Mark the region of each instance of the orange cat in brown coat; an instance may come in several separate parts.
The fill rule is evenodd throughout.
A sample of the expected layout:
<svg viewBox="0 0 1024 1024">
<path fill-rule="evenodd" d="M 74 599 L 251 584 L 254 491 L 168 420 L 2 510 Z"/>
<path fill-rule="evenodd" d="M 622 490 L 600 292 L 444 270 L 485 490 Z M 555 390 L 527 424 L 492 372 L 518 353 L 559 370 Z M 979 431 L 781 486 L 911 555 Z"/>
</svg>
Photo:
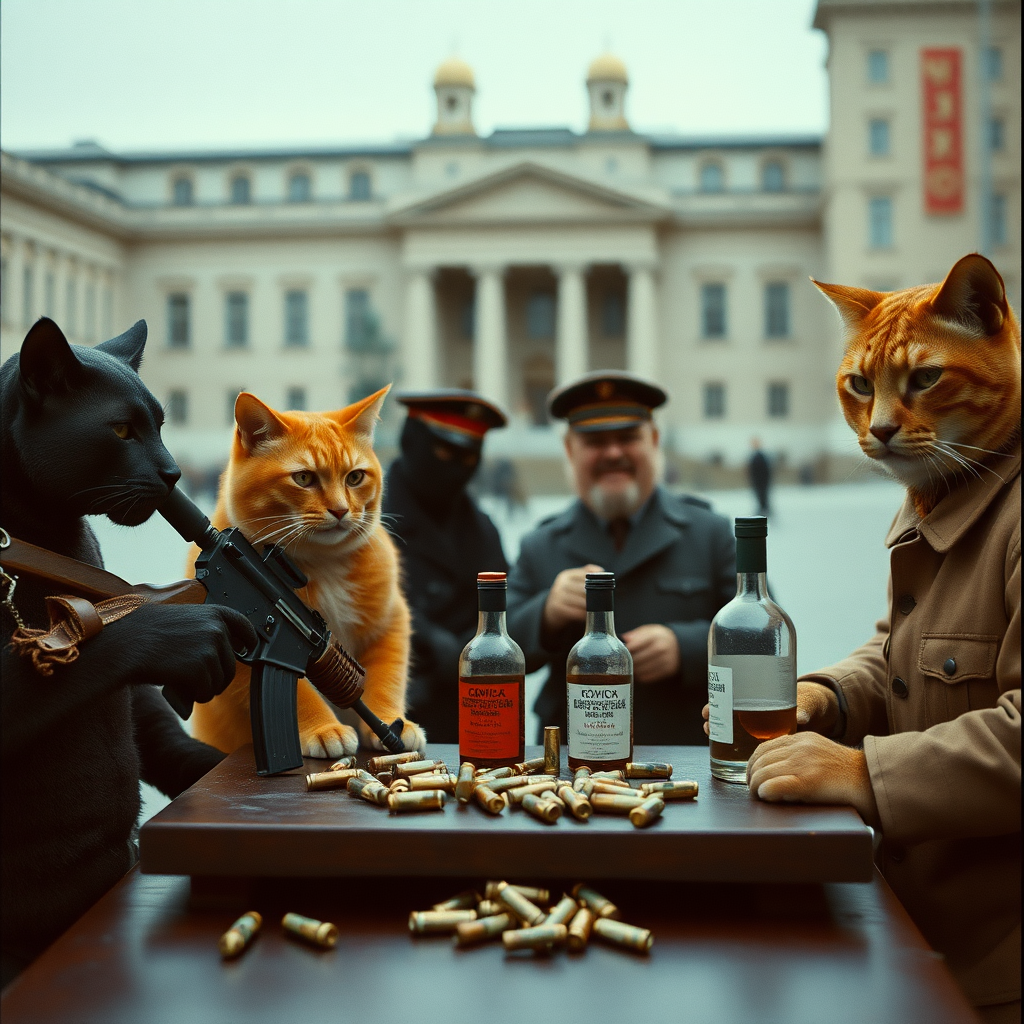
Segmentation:
<svg viewBox="0 0 1024 1024">
<path fill-rule="evenodd" d="M 398 558 L 393 542 L 379 521 L 384 474 L 372 447 L 374 427 L 389 387 L 335 413 L 275 412 L 250 393 L 240 393 L 235 405 L 236 433 L 212 522 L 219 529 L 236 525 L 253 544 L 279 543 L 310 580 L 298 596 L 322 614 L 335 637 L 366 669 L 364 701 L 385 722 L 404 716 L 410 640 L 410 615 L 400 587 Z M 360 735 L 350 726 L 339 722 L 325 700 L 304 678 L 298 684 L 298 721 L 303 755 L 332 758 L 355 752 L 359 743 L 379 747 L 379 740 L 360 722 Z M 248 667 L 240 664 L 233 683 L 218 698 L 195 707 L 194 736 L 228 753 L 251 741 Z M 401 737 L 406 749 L 422 749 L 426 738 L 418 725 L 407 721 Z"/>
</svg>

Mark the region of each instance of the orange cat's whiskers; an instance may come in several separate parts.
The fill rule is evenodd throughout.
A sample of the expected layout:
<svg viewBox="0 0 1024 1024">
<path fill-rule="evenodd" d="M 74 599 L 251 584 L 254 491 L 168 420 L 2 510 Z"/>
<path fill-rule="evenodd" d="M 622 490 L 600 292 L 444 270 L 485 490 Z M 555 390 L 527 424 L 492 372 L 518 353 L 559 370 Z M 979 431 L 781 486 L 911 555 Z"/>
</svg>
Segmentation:
<svg viewBox="0 0 1024 1024">
<path fill-rule="evenodd" d="M 1002 480 L 1001 475 L 984 463 L 956 451 L 946 442 L 936 441 L 935 445 L 937 449 L 947 455 L 973 473 L 976 477 L 981 478 L 980 470 L 984 470 Z"/>
</svg>

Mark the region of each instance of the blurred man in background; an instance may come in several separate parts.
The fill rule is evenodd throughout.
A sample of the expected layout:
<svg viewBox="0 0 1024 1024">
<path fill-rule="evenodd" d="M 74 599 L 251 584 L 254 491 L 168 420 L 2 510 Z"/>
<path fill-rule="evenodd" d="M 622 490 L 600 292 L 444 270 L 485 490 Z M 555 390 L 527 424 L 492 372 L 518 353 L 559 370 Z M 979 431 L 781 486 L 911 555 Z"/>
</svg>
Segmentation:
<svg viewBox="0 0 1024 1024">
<path fill-rule="evenodd" d="M 752 454 L 748 462 L 748 477 L 755 494 L 758 505 L 757 515 L 768 516 L 769 512 L 769 492 L 771 480 L 771 469 L 769 461 L 761 448 L 760 438 L 754 437 L 751 441 Z"/>
</svg>

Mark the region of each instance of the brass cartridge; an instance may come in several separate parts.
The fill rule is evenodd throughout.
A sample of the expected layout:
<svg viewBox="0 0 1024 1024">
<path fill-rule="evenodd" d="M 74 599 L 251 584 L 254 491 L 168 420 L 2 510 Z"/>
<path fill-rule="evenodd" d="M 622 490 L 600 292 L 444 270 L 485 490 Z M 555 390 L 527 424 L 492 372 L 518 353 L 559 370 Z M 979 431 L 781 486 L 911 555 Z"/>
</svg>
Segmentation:
<svg viewBox="0 0 1024 1024">
<path fill-rule="evenodd" d="M 540 771 L 544 768 L 545 758 L 542 756 L 530 759 L 512 766 L 514 773 L 518 775 L 530 775 Z"/>
<path fill-rule="evenodd" d="M 613 795 L 628 795 L 636 793 L 638 796 L 638 791 L 633 790 L 629 785 L 613 783 L 604 780 L 594 779 L 589 781 L 592 788 L 592 795 L 599 793 Z"/>
<path fill-rule="evenodd" d="M 387 806 L 392 813 L 404 813 L 437 810 L 443 810 L 447 799 L 447 794 L 440 790 L 416 791 L 392 793 L 387 795 Z"/>
<path fill-rule="evenodd" d="M 453 897 L 433 905 L 430 910 L 437 912 L 452 910 L 477 909 L 478 916 L 487 916 L 479 911 L 480 895 L 474 890 L 464 890 Z"/>
<path fill-rule="evenodd" d="M 568 925 L 577 913 L 579 909 L 578 903 L 570 896 L 563 894 L 563 897 L 548 914 L 544 921 L 544 925 L 561 924 Z"/>
<path fill-rule="evenodd" d="M 618 908 L 610 901 L 582 882 L 573 887 L 571 894 L 580 902 L 586 905 L 596 917 L 618 919 L 619 915 Z"/>
<path fill-rule="evenodd" d="M 593 812 L 592 806 L 587 798 L 574 790 L 567 784 L 562 784 L 556 792 L 569 811 L 578 821 L 587 821 Z"/>
<path fill-rule="evenodd" d="M 521 775 L 516 775 L 505 778 L 490 780 L 486 780 L 486 785 L 493 791 L 497 793 L 502 793 L 512 789 L 530 785 L 537 781 L 534 777 Z"/>
<path fill-rule="evenodd" d="M 410 914 L 408 924 L 410 933 L 420 935 L 454 933 L 459 924 L 476 920 L 478 914 L 472 909 L 414 912 Z"/>
<path fill-rule="evenodd" d="M 337 927 L 329 922 L 323 922 L 293 913 L 286 913 L 282 920 L 282 926 L 288 932 L 311 943 L 324 948 L 334 948 L 337 942 L 339 933 Z"/>
<path fill-rule="evenodd" d="M 602 793 L 595 793 L 590 801 L 594 811 L 598 813 L 607 813 L 627 815 L 631 810 L 641 805 L 645 799 L 641 794 L 631 795 L 613 795 Z"/>
<path fill-rule="evenodd" d="M 499 882 L 492 893 L 488 885 L 488 896 L 503 904 L 517 917 L 528 925 L 533 926 L 540 924 L 546 916 L 542 910 L 516 887 L 509 886 L 506 882 Z"/>
<path fill-rule="evenodd" d="M 377 773 L 374 777 L 384 786 L 389 787 L 396 780 L 392 771 L 383 771 Z"/>
<path fill-rule="evenodd" d="M 581 766 L 574 770 L 574 783 L 590 777 L 592 773 L 591 769 L 586 766 Z"/>
<path fill-rule="evenodd" d="M 658 794 L 663 800 L 682 800 L 693 799 L 698 796 L 699 786 L 698 781 L 688 780 L 680 780 L 673 782 L 653 782 L 640 784 L 640 792 L 646 795 Z"/>
<path fill-rule="evenodd" d="M 408 780 L 402 779 L 395 779 L 388 788 L 391 793 L 404 792 L 408 792 L 410 789 L 410 784 Z"/>
<path fill-rule="evenodd" d="M 335 762 L 329 768 L 330 771 L 337 771 L 352 768 L 356 766 L 356 756 L 346 756 Z"/>
<path fill-rule="evenodd" d="M 583 778 L 574 781 L 573 788 L 575 792 L 589 800 L 594 791 L 594 781 L 589 778 Z"/>
<path fill-rule="evenodd" d="M 481 899 L 477 905 L 478 918 L 484 918 L 499 915 L 505 912 L 505 908 L 494 900 L 486 899 Z"/>
<path fill-rule="evenodd" d="M 492 781 L 511 777 L 514 773 L 512 768 L 508 766 L 478 771 L 476 777 L 478 781 Z"/>
<path fill-rule="evenodd" d="M 627 779 L 670 779 L 673 772 L 673 765 L 667 763 L 649 762 L 641 762 L 635 763 L 631 762 L 626 764 L 625 773 Z"/>
<path fill-rule="evenodd" d="M 221 955 L 226 959 L 238 956 L 248 945 L 259 930 L 262 924 L 262 915 L 255 911 L 251 911 L 242 916 L 220 937 L 218 945 Z"/>
<path fill-rule="evenodd" d="M 543 794 L 542 795 L 542 800 L 557 805 L 563 813 L 567 810 L 566 804 L 564 802 L 557 794 L 557 789 Z"/>
<path fill-rule="evenodd" d="M 348 792 L 352 795 L 360 797 L 368 802 L 382 806 L 386 806 L 390 794 L 388 789 L 374 779 L 366 780 L 358 777 L 349 779 L 347 785 Z"/>
<path fill-rule="evenodd" d="M 629 813 L 630 820 L 634 827 L 639 828 L 645 827 L 661 816 L 665 806 L 664 800 L 658 795 L 653 795 L 644 800 L 639 806 L 633 808 Z"/>
<path fill-rule="evenodd" d="M 608 779 L 623 781 L 625 780 L 625 775 L 622 770 L 616 769 L 617 770 L 600 771 L 591 773 L 592 778 L 597 779 L 610 780 Z"/>
<path fill-rule="evenodd" d="M 505 801 L 502 796 L 495 793 L 486 785 L 478 782 L 473 792 L 473 797 L 480 806 L 490 814 L 497 815 L 501 813 L 505 806 Z"/>
<path fill-rule="evenodd" d="M 567 927 L 563 924 L 557 924 L 551 925 L 544 924 L 519 930 L 507 930 L 501 935 L 505 949 L 510 951 L 524 949 L 545 950 L 554 945 L 559 945 L 565 942 L 567 935 Z"/>
<path fill-rule="evenodd" d="M 505 794 L 508 798 L 510 805 L 519 805 L 526 795 L 536 795 L 555 790 L 558 781 L 548 778 L 541 781 L 532 782 L 528 785 L 520 786 L 507 790 Z"/>
<path fill-rule="evenodd" d="M 594 912 L 588 907 L 584 906 L 578 910 L 568 927 L 567 945 L 570 951 L 579 952 L 586 947 L 591 931 L 594 920 Z"/>
<path fill-rule="evenodd" d="M 606 941 L 624 948 L 643 954 L 648 954 L 653 944 L 653 937 L 649 930 L 626 924 L 620 921 L 600 917 L 593 922 L 593 933 Z"/>
<path fill-rule="evenodd" d="M 469 762 L 465 762 L 460 766 L 455 789 L 455 795 L 459 803 L 464 804 L 468 803 L 471 798 L 476 785 L 475 778 L 475 766 Z"/>
<path fill-rule="evenodd" d="M 513 914 L 506 912 L 502 912 L 496 915 L 480 917 L 476 920 L 460 923 L 456 929 L 456 943 L 460 946 L 466 946 L 489 940 L 496 937 L 516 925 L 517 921 Z"/>
<path fill-rule="evenodd" d="M 562 808 L 552 800 L 538 795 L 528 794 L 523 799 L 521 803 L 523 809 L 536 819 L 548 824 L 555 824 L 562 815 Z"/>
<path fill-rule="evenodd" d="M 443 760 L 436 760 L 424 759 L 399 763 L 394 766 L 394 773 L 396 778 L 410 778 L 414 775 L 433 772 L 440 767 L 447 773 L 447 768 Z"/>
<path fill-rule="evenodd" d="M 335 789 L 345 789 L 349 780 L 353 778 L 360 778 L 361 769 L 343 769 L 343 770 L 323 772 L 307 775 L 305 779 L 306 791 L 328 790 Z"/>
<path fill-rule="evenodd" d="M 550 890 L 536 887 L 510 884 L 505 882 L 492 880 L 485 883 L 485 900 L 497 900 L 499 889 L 506 886 L 517 891 L 528 899 L 537 904 L 548 904 L 550 900 Z"/>
<path fill-rule="evenodd" d="M 544 726 L 544 774 L 554 776 L 558 776 L 560 772 L 560 726 Z"/>
<path fill-rule="evenodd" d="M 415 762 L 423 758 L 423 754 L 418 751 L 408 751 L 406 752 L 378 755 L 369 759 L 368 763 L 368 767 L 371 772 L 380 771 L 395 765 L 399 764 Z"/>
<path fill-rule="evenodd" d="M 414 776 L 408 780 L 410 790 L 414 792 L 428 790 L 439 790 L 449 793 L 454 793 L 457 780 L 455 776 L 426 773 Z"/>
</svg>

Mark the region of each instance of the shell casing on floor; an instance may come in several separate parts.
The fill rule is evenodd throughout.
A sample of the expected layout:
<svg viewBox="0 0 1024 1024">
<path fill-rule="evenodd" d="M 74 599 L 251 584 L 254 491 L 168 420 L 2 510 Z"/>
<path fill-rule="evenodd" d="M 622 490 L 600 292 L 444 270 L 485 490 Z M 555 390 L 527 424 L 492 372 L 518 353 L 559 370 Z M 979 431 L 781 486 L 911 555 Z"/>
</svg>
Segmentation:
<svg viewBox="0 0 1024 1024">
<path fill-rule="evenodd" d="M 492 898 L 503 904 L 517 917 L 528 925 L 533 926 L 541 923 L 545 916 L 544 912 L 518 889 L 501 882 L 495 890 Z"/>
<path fill-rule="evenodd" d="M 586 766 L 580 766 L 574 770 L 573 779 L 574 783 L 583 779 L 589 778 L 592 774 L 592 770 Z"/>
<path fill-rule="evenodd" d="M 558 806 L 563 814 L 567 809 L 565 802 L 557 795 L 557 789 L 541 795 L 543 800 L 550 802 Z"/>
<path fill-rule="evenodd" d="M 649 795 L 657 794 L 665 800 L 683 800 L 697 798 L 699 791 L 699 785 L 697 781 L 691 780 L 680 780 L 673 782 L 653 782 L 640 784 L 640 792 Z"/>
<path fill-rule="evenodd" d="M 286 913 L 282 920 L 282 926 L 287 932 L 315 945 L 325 948 L 333 948 L 337 943 L 339 932 L 337 926 L 329 922 L 323 922 L 294 913 Z"/>
<path fill-rule="evenodd" d="M 454 775 L 426 774 L 415 775 L 408 780 L 411 791 L 440 790 L 450 793 L 454 793 L 457 779 Z"/>
<path fill-rule="evenodd" d="M 476 768 L 471 762 L 465 762 L 461 764 L 457 777 L 455 791 L 455 795 L 458 802 L 463 804 L 468 803 L 472 796 L 476 785 L 475 776 Z"/>
<path fill-rule="evenodd" d="M 454 933 L 459 924 L 477 920 L 477 912 L 473 909 L 458 910 L 414 912 L 410 914 L 408 923 L 409 931 L 413 934 L 433 934 Z"/>
<path fill-rule="evenodd" d="M 674 770 L 672 764 L 655 762 L 631 762 L 626 764 L 625 775 L 627 779 L 670 779 Z"/>
<path fill-rule="evenodd" d="M 501 912 L 497 914 L 481 917 L 474 921 L 460 923 L 456 929 L 456 941 L 459 946 L 466 946 L 489 940 L 497 937 L 518 923 L 514 915 L 508 912 Z"/>
<path fill-rule="evenodd" d="M 385 754 L 369 758 L 368 767 L 371 772 L 380 771 L 399 764 L 415 762 L 424 759 L 421 751 L 405 751 L 407 752 Z"/>
<path fill-rule="evenodd" d="M 395 780 L 394 772 L 387 770 L 376 773 L 374 776 L 378 782 L 387 787 L 390 787 Z"/>
<path fill-rule="evenodd" d="M 565 942 L 567 935 L 567 927 L 563 924 L 556 924 L 552 925 L 543 924 L 518 930 L 507 930 L 502 935 L 503 944 L 506 950 L 532 949 L 546 949 L 554 945 L 559 945 Z"/>
<path fill-rule="evenodd" d="M 611 787 L 619 790 L 630 789 L 632 788 L 628 781 L 608 777 L 592 776 L 589 781 L 595 787 Z"/>
<path fill-rule="evenodd" d="M 584 904 L 591 910 L 595 917 L 605 917 L 616 919 L 620 916 L 618 909 L 611 901 L 583 883 L 581 883 L 573 887 L 571 894 L 580 902 Z"/>
<path fill-rule="evenodd" d="M 254 910 L 243 915 L 220 937 L 218 945 L 221 955 L 226 959 L 238 956 L 248 945 L 259 930 L 262 924 L 262 915 Z"/>
<path fill-rule="evenodd" d="M 351 795 L 360 797 L 368 802 L 382 806 L 386 806 L 391 792 L 374 779 L 352 778 L 348 780 L 347 789 Z"/>
<path fill-rule="evenodd" d="M 480 901 L 479 894 L 474 890 L 465 890 L 446 900 L 435 904 L 431 907 L 432 911 L 439 912 L 452 910 L 477 909 L 478 916 L 486 916 L 479 911 L 478 905 Z"/>
<path fill-rule="evenodd" d="M 478 918 L 482 918 L 499 915 L 505 912 L 505 907 L 494 900 L 488 899 L 481 899 L 476 907 L 478 915 Z"/>
<path fill-rule="evenodd" d="M 514 773 L 518 775 L 529 775 L 542 770 L 545 764 L 545 758 L 542 756 L 530 759 L 512 766 Z"/>
<path fill-rule="evenodd" d="M 411 789 L 409 780 L 403 779 L 395 779 L 388 788 L 391 793 L 403 792 L 407 792 Z"/>
<path fill-rule="evenodd" d="M 604 940 L 621 947 L 629 949 L 642 954 L 648 953 L 653 945 L 653 936 L 649 930 L 626 924 L 620 921 L 600 917 L 593 922 L 593 933 Z"/>
<path fill-rule="evenodd" d="M 586 947 L 595 917 L 593 911 L 588 907 L 584 906 L 575 914 L 568 926 L 567 945 L 570 951 L 580 951 Z"/>
<path fill-rule="evenodd" d="M 402 792 L 387 794 L 387 806 L 392 813 L 399 813 L 422 812 L 437 810 L 443 810 L 447 799 L 447 793 L 442 790 L 434 790 Z"/>
<path fill-rule="evenodd" d="M 567 784 L 563 784 L 557 789 L 557 794 L 572 815 L 578 820 L 585 821 L 589 819 L 593 812 L 592 806 L 587 798 L 574 790 Z"/>
<path fill-rule="evenodd" d="M 611 795 L 628 795 L 639 792 L 634 790 L 626 784 L 618 784 L 601 780 L 590 780 L 590 784 L 592 788 L 592 795 L 600 793 Z"/>
<path fill-rule="evenodd" d="M 488 786 L 482 783 L 478 782 L 474 790 L 473 796 L 477 803 L 486 811 L 491 814 L 496 815 L 500 814 L 505 806 L 505 802 L 502 796 L 493 792 Z"/>
<path fill-rule="evenodd" d="M 420 759 L 422 760 L 398 763 L 393 767 L 395 778 L 404 778 L 408 779 L 415 775 L 434 772 L 439 769 L 448 772 L 444 761 L 439 759 Z"/>
<path fill-rule="evenodd" d="M 646 799 L 638 806 L 629 811 L 630 821 L 634 827 L 639 828 L 646 827 L 662 815 L 665 805 L 664 800 L 658 795 L 652 795 Z"/>
<path fill-rule="evenodd" d="M 551 778 L 547 778 L 542 781 L 532 782 L 528 785 L 513 788 L 505 791 L 511 805 L 519 805 L 526 795 L 536 795 L 548 792 L 554 791 L 557 785 L 557 781 Z"/>
<path fill-rule="evenodd" d="M 567 895 L 563 895 L 562 899 L 551 909 L 544 921 L 544 924 L 561 924 L 568 925 L 578 912 L 580 908 L 576 900 Z"/>
<path fill-rule="evenodd" d="M 337 771 L 352 768 L 356 766 L 356 758 L 353 754 L 340 759 L 331 764 L 329 770 L 332 771 Z"/>
<path fill-rule="evenodd" d="M 629 795 L 615 795 L 595 792 L 590 801 L 595 813 L 615 813 L 628 815 L 629 811 L 643 803 L 645 798 L 641 794 Z"/>
<path fill-rule="evenodd" d="M 510 766 L 504 766 L 491 769 L 478 770 L 476 775 L 477 781 L 491 781 L 510 777 L 515 774 Z"/>
<path fill-rule="evenodd" d="M 613 779 L 621 781 L 625 781 L 625 775 L 623 770 L 619 769 L 614 770 L 600 771 L 591 773 L 591 778 L 598 779 Z"/>
<path fill-rule="evenodd" d="M 502 793 L 514 789 L 530 785 L 536 781 L 532 776 L 520 775 L 515 775 L 500 779 L 486 780 L 485 783 L 493 792 Z"/>
<path fill-rule="evenodd" d="M 491 900 L 497 899 L 499 891 L 504 886 L 517 891 L 527 899 L 537 904 L 548 904 L 550 900 L 550 890 L 542 888 L 512 884 L 501 881 L 486 881 L 485 888 L 485 898 Z"/>
<path fill-rule="evenodd" d="M 543 735 L 544 743 L 544 773 L 556 777 L 560 771 L 561 750 L 560 752 L 561 735 L 560 726 L 545 726 Z"/>
<path fill-rule="evenodd" d="M 573 786 L 573 790 L 589 800 L 594 791 L 594 781 L 588 777 L 574 780 Z"/>
<path fill-rule="evenodd" d="M 561 816 L 562 810 L 560 805 L 550 798 L 548 794 L 541 795 L 527 794 L 520 803 L 523 809 L 533 817 L 547 824 L 555 824 Z"/>
<path fill-rule="evenodd" d="M 323 772 L 305 776 L 305 786 L 307 792 L 321 790 L 346 789 L 348 781 L 353 778 L 359 778 L 361 769 L 343 769 L 343 770 Z"/>
</svg>

